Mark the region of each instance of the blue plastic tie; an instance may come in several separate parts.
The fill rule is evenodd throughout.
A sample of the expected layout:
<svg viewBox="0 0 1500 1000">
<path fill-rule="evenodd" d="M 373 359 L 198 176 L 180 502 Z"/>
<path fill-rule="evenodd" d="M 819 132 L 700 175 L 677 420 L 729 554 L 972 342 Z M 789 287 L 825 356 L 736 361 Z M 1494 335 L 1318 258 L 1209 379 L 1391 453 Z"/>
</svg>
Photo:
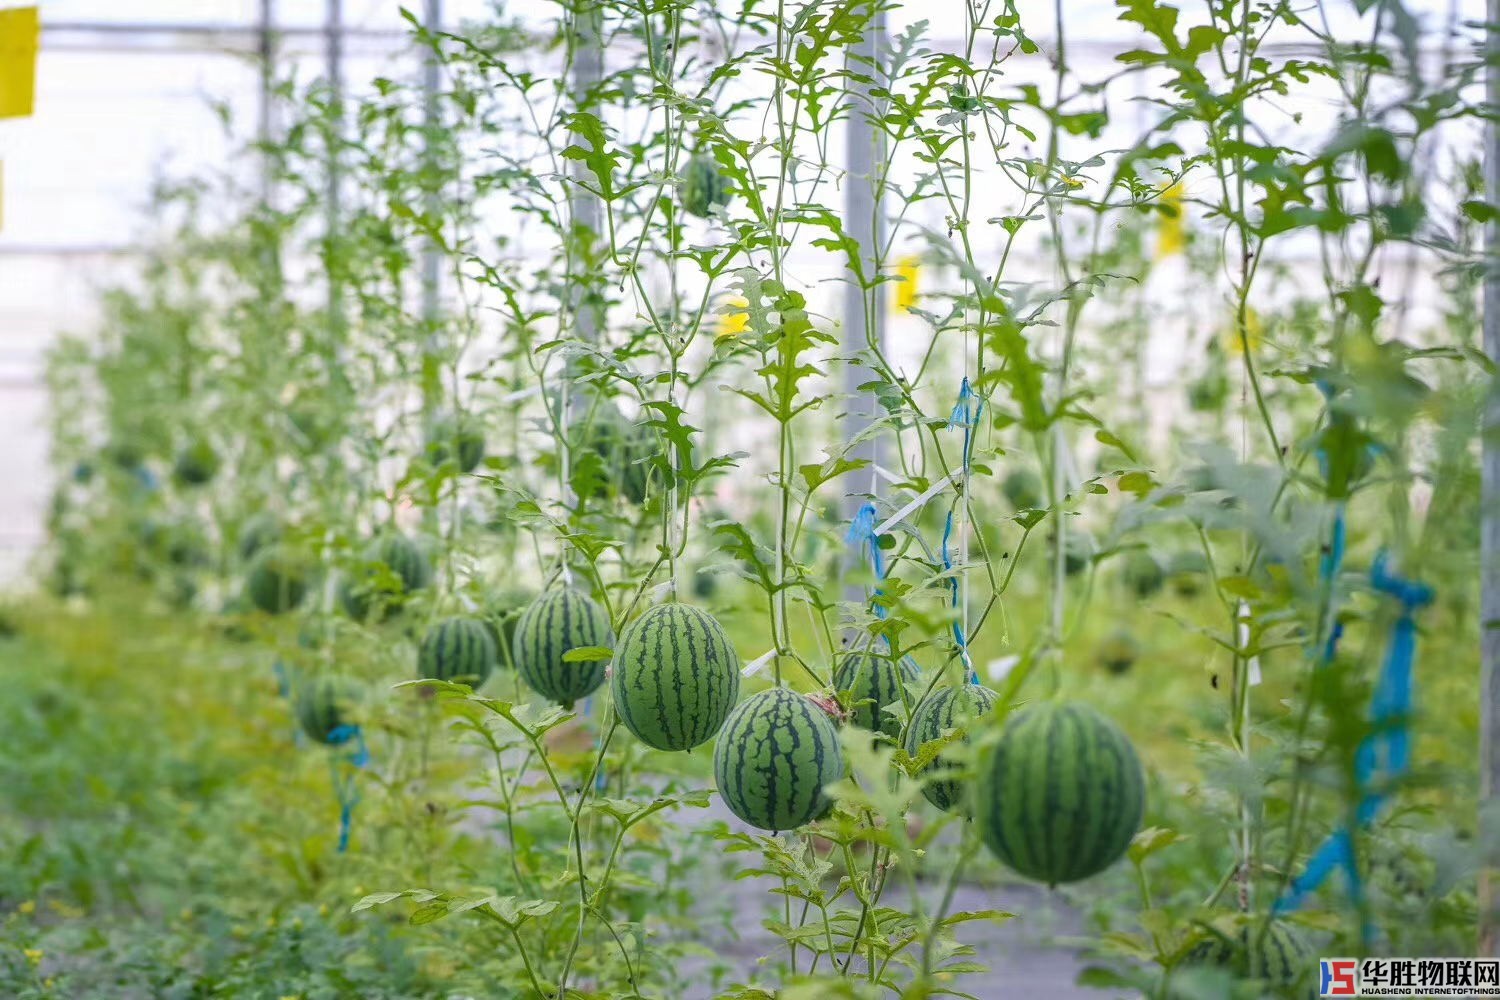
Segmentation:
<svg viewBox="0 0 1500 1000">
<path fill-rule="evenodd" d="M 1378 554 L 1369 573 L 1372 589 L 1400 601 L 1401 609 L 1395 622 L 1371 704 L 1370 718 L 1373 728 L 1357 748 L 1354 762 L 1356 788 L 1361 792 L 1355 811 L 1355 824 L 1365 826 L 1375 818 L 1388 794 L 1369 789 L 1378 774 L 1387 783 L 1406 773 L 1410 765 L 1410 747 L 1407 720 L 1411 707 L 1416 641 L 1415 613 L 1434 599 L 1432 588 L 1400 577 L 1391 570 L 1387 553 Z M 1298 909 L 1337 867 L 1345 870 L 1352 898 L 1358 903 L 1364 889 L 1355 863 L 1351 831 L 1348 825 L 1334 832 L 1310 858 L 1302 874 L 1293 881 L 1275 907 L 1277 914 Z"/>
<path fill-rule="evenodd" d="M 330 763 L 334 788 L 340 807 L 340 822 L 337 852 L 343 853 L 347 851 L 354 810 L 361 798 L 358 792 L 354 774 L 340 775 L 338 758 L 332 756 Z M 370 755 L 360 727 L 356 725 L 340 725 L 328 733 L 328 743 L 338 748 L 352 742 L 355 748 L 346 761 L 357 769 L 362 769 L 370 763 Z"/>
<path fill-rule="evenodd" d="M 962 428 L 963 436 L 961 459 L 961 472 L 963 489 L 967 489 L 973 445 L 973 429 L 977 426 L 984 407 L 983 400 L 976 397 L 968 378 L 964 377 L 961 384 L 958 400 L 949 417 L 948 428 Z M 961 622 L 962 587 L 957 575 L 952 573 L 953 565 L 949 545 L 953 527 L 953 512 L 951 507 L 946 518 L 941 548 L 944 570 L 950 574 L 947 581 L 951 597 L 950 601 L 954 616 L 952 631 L 962 658 L 968 669 L 968 684 L 979 685 L 979 678 L 970 661 L 966 638 Z"/>
</svg>

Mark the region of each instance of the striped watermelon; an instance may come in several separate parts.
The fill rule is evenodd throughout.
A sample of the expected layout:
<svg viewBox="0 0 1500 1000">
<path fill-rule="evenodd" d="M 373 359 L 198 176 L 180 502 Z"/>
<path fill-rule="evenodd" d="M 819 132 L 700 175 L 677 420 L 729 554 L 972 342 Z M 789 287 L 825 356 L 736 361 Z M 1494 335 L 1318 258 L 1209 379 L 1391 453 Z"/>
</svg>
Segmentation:
<svg viewBox="0 0 1500 1000">
<path fill-rule="evenodd" d="M 427 429 L 425 450 L 427 461 L 436 467 L 450 460 L 455 462 L 459 473 L 468 473 L 478 466 L 484 456 L 486 444 L 482 429 L 478 421 L 471 417 L 446 414 L 435 419 Z"/>
<path fill-rule="evenodd" d="M 278 542 L 282 535 L 282 527 L 274 517 L 267 513 L 261 513 L 247 520 L 241 528 L 238 537 L 238 548 L 241 558 L 248 560 L 265 548 Z"/>
<path fill-rule="evenodd" d="M 205 440 L 199 439 L 186 446 L 177 456 L 173 468 L 173 477 L 179 484 L 189 486 L 202 485 L 212 480 L 220 466 L 220 457 L 211 444 Z"/>
<path fill-rule="evenodd" d="M 1129 553 L 1125 560 L 1122 573 L 1123 580 L 1133 593 L 1140 598 L 1149 597 L 1160 591 L 1165 581 L 1165 571 L 1160 561 L 1152 554 L 1144 550 L 1137 549 Z"/>
<path fill-rule="evenodd" d="M 506 590 L 492 593 L 486 602 L 483 618 L 496 644 L 498 665 L 511 665 L 513 641 L 517 623 L 532 599 L 532 595 L 519 590 Z"/>
<path fill-rule="evenodd" d="M 730 713 L 715 745 L 714 760 L 716 782 L 721 797 L 736 816 L 755 827 L 773 831 L 792 830 L 828 814 L 832 804 L 823 788 L 842 779 L 845 771 L 836 728 L 827 714 L 807 698 L 779 686 L 756 694 L 742 702 Z"/>
<path fill-rule="evenodd" d="M 309 588 L 309 573 L 305 561 L 286 547 L 277 546 L 261 551 L 252 562 L 245 581 L 245 593 L 255 606 L 266 613 L 278 614 L 296 607 L 302 602 Z"/>
<path fill-rule="evenodd" d="M 1088 705 L 1050 702 L 1032 706 L 1009 720 L 993 750 L 981 764 L 977 790 L 976 820 L 987 844 L 1000 860 L 1021 874 L 1052 885 L 1077 881 L 1104 870 L 1124 853 L 1141 824 L 1145 797 L 1144 773 L 1131 743 L 1116 725 Z"/>
<path fill-rule="evenodd" d="M 1280 986 L 1293 986 L 1309 974 L 1314 956 L 1310 944 L 1295 927 L 1275 921 L 1263 928 L 1260 921 L 1242 926 L 1237 933 L 1226 933 L 1216 930 L 1206 933 L 1194 943 L 1179 964 L 1185 966 L 1206 966 L 1224 969 L 1243 979 L 1260 980 Z"/>
<path fill-rule="evenodd" d="M 577 647 L 612 647 L 614 636 L 608 617 L 601 607 L 586 595 L 567 588 L 557 588 L 542 595 L 529 606 L 517 622 L 512 646 L 514 662 L 521 677 L 536 692 L 566 707 L 597 689 L 605 678 L 606 664 L 605 660 L 565 662 L 564 655 Z"/>
<path fill-rule="evenodd" d="M 390 533 L 374 540 L 361 555 L 361 565 L 340 581 L 339 596 L 345 611 L 355 620 L 381 619 L 390 611 L 399 609 L 409 595 L 428 586 L 431 580 L 431 567 L 426 555 L 417 543 L 401 534 Z"/>
<path fill-rule="evenodd" d="M 984 686 L 965 684 L 934 691 L 917 707 L 908 726 L 905 750 L 910 756 L 916 757 L 924 744 L 941 738 L 946 732 L 962 731 L 961 739 L 967 744 L 969 735 L 964 731 L 969 721 L 989 711 L 998 699 L 997 693 Z M 966 785 L 955 778 L 944 780 L 931 780 L 933 776 L 956 769 L 957 765 L 940 755 L 923 769 L 925 776 L 923 791 L 928 800 L 946 812 L 965 805 Z"/>
<path fill-rule="evenodd" d="M 1001 485 L 1002 492 L 1016 509 L 1032 509 L 1044 507 L 1046 502 L 1044 497 L 1043 482 L 1033 470 L 1027 467 L 1017 467 L 1007 474 Z"/>
<path fill-rule="evenodd" d="M 834 689 L 841 694 L 841 704 L 851 712 L 850 722 L 860 728 L 877 731 L 893 738 L 898 737 L 901 727 L 900 720 L 885 711 L 886 707 L 903 703 L 905 696 L 904 684 L 917 679 L 918 673 L 914 663 L 905 657 L 898 661 L 888 656 L 867 653 L 845 656 L 834 673 Z"/>
<path fill-rule="evenodd" d="M 690 750 L 715 736 L 738 698 L 740 673 L 736 652 L 722 626 L 710 614 L 688 605 L 670 603 L 652 607 L 622 632 L 616 648 L 611 685 L 615 707 L 622 723 L 646 745 L 662 750 Z"/>
<path fill-rule="evenodd" d="M 337 730 L 354 724 L 354 701 L 351 684 L 333 676 L 321 675 L 303 681 L 298 687 L 295 703 L 295 713 L 298 723 L 309 738 L 324 745 L 340 742 L 333 737 Z"/>
<path fill-rule="evenodd" d="M 646 499 L 650 469 L 648 461 L 656 450 L 655 436 L 649 426 L 633 423 L 611 402 L 602 402 L 592 418 L 582 442 L 574 449 L 577 460 L 573 485 L 581 494 L 597 498 L 618 495 L 637 505 Z"/>
<path fill-rule="evenodd" d="M 1119 675 L 1128 672 L 1140 654 L 1140 644 L 1132 633 L 1125 629 L 1117 629 L 1105 639 L 1099 650 L 1099 660 L 1109 672 Z"/>
<path fill-rule="evenodd" d="M 1067 576 L 1074 576 L 1086 570 L 1097 555 L 1097 547 L 1092 536 L 1086 532 L 1076 528 L 1067 532 L 1064 541 L 1064 571 Z"/>
<path fill-rule="evenodd" d="M 712 208 L 728 204 L 729 198 L 727 187 L 716 163 L 710 156 L 702 153 L 692 156 L 683 169 L 681 177 L 681 201 L 684 212 L 706 219 L 710 215 Z"/>
<path fill-rule="evenodd" d="M 454 616 L 442 620 L 429 629 L 419 647 L 417 669 L 418 677 L 465 683 L 476 689 L 482 686 L 496 666 L 498 654 L 495 641 L 484 619 L 468 616 Z"/>
</svg>

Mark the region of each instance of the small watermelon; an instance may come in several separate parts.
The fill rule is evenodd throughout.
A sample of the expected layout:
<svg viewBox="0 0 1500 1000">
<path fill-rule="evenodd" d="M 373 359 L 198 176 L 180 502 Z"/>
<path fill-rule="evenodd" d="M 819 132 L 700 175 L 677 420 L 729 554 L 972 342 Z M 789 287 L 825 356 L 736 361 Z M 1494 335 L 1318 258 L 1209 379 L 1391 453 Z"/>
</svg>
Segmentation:
<svg viewBox="0 0 1500 1000">
<path fill-rule="evenodd" d="M 1267 928 L 1257 922 L 1242 926 L 1237 933 L 1207 932 L 1193 944 L 1179 964 L 1183 966 L 1207 966 L 1226 970 L 1243 979 L 1261 980 L 1278 986 L 1293 986 L 1309 975 L 1314 956 L 1310 944 L 1294 926 L 1274 920 Z"/>
<path fill-rule="evenodd" d="M 621 632 L 614 659 L 611 686 L 615 707 L 622 723 L 644 743 L 658 750 L 689 750 L 711 739 L 720 729 L 738 697 L 740 675 L 738 658 L 725 630 L 711 615 L 688 605 L 669 603 L 652 607 Z"/>
<path fill-rule="evenodd" d="M 1122 578 L 1131 591 L 1139 598 L 1146 598 L 1152 596 L 1161 590 L 1165 580 L 1165 573 L 1160 561 L 1151 553 L 1140 548 L 1129 552 L 1126 556 L 1122 572 Z"/>
<path fill-rule="evenodd" d="M 630 422 L 612 402 L 600 403 L 589 424 L 581 445 L 573 451 L 578 462 L 574 470 L 574 486 L 581 494 L 597 498 L 619 494 L 634 504 L 643 503 L 647 495 L 650 470 L 649 461 L 658 446 L 651 427 Z"/>
<path fill-rule="evenodd" d="M 860 728 L 880 732 L 892 738 L 898 737 L 901 727 L 900 720 L 885 711 L 886 707 L 903 703 L 906 697 L 904 685 L 917 679 L 918 673 L 915 664 L 908 658 L 894 660 L 889 656 L 870 653 L 860 653 L 844 657 L 834 674 L 834 688 L 842 695 L 841 702 L 851 712 L 850 723 Z"/>
<path fill-rule="evenodd" d="M 826 712 L 803 695 L 778 687 L 757 693 L 739 704 L 729 715 L 715 745 L 714 766 L 718 792 L 733 813 L 750 825 L 772 831 L 789 831 L 827 815 L 833 804 L 823 789 L 843 778 L 845 771 L 836 728 Z"/>
<path fill-rule="evenodd" d="M 1067 532 L 1064 542 L 1064 571 L 1067 576 L 1075 576 L 1087 569 L 1097 555 L 1097 547 L 1092 536 L 1083 530 L 1075 528 Z"/>
<path fill-rule="evenodd" d="M 269 513 L 261 513 L 250 518 L 241 526 L 238 538 L 238 548 L 241 558 L 249 560 L 263 549 L 280 541 L 282 534 L 281 524 Z"/>
<path fill-rule="evenodd" d="M 466 415 L 460 416 L 449 414 L 436 418 L 428 428 L 426 438 L 426 458 L 434 467 L 451 460 L 455 462 L 459 473 L 470 473 L 476 468 L 484 457 L 486 444 L 481 424 L 474 418 Z"/>
<path fill-rule="evenodd" d="M 297 720 L 303 731 L 311 740 L 327 745 L 337 745 L 344 742 L 350 729 L 355 725 L 354 718 L 355 699 L 352 686 L 346 681 L 332 676 L 320 675 L 302 681 L 297 687 L 294 709 Z"/>
<path fill-rule="evenodd" d="M 416 542 L 401 534 L 389 533 L 378 538 L 367 546 L 361 557 L 361 565 L 340 580 L 339 601 L 351 618 L 360 621 L 381 619 L 391 611 L 399 609 L 410 595 L 428 586 L 431 580 L 431 567 L 426 555 Z"/>
<path fill-rule="evenodd" d="M 483 619 L 497 645 L 497 662 L 501 665 L 507 665 L 511 663 L 513 641 L 517 623 L 532 599 L 532 595 L 519 590 L 503 590 L 487 598 Z"/>
<path fill-rule="evenodd" d="M 1201 551 L 1188 549 L 1175 553 L 1168 562 L 1167 572 L 1173 590 L 1178 596 L 1193 597 L 1202 591 L 1203 577 L 1208 574 L 1210 567 L 1207 559 Z"/>
<path fill-rule="evenodd" d="M 453 616 L 440 621 L 428 630 L 419 647 L 417 669 L 418 677 L 465 683 L 476 689 L 482 686 L 496 666 L 498 652 L 490 630 L 482 618 L 471 616 Z"/>
<path fill-rule="evenodd" d="M 1188 387 L 1188 399 L 1190 407 L 1195 411 L 1216 413 L 1220 411 L 1228 397 L 1229 389 L 1229 381 L 1222 367 L 1217 366 L 1212 370 L 1208 371 L 1192 381 Z"/>
<path fill-rule="evenodd" d="M 1024 876 L 1052 885 L 1077 881 L 1102 871 L 1123 855 L 1140 826 L 1145 803 L 1145 779 L 1132 744 L 1114 723 L 1087 705 L 1047 702 L 1030 707 L 1008 720 L 999 741 L 981 762 L 976 797 L 976 822 L 988 846 L 1001 861 Z"/>
<path fill-rule="evenodd" d="M 613 631 L 605 611 L 588 596 L 568 588 L 556 588 L 542 595 L 529 606 L 516 623 L 512 649 L 514 662 L 522 679 L 536 692 L 566 707 L 597 689 L 605 681 L 606 660 L 564 661 L 565 654 L 574 649 L 589 647 L 611 647 L 614 643 Z"/>
<path fill-rule="evenodd" d="M 1117 675 L 1127 673 L 1139 657 L 1140 649 L 1139 643 L 1131 632 L 1125 629 L 1118 629 L 1110 634 L 1104 641 L 1099 650 L 1099 660 L 1109 672 Z"/>
<path fill-rule="evenodd" d="M 681 202 L 683 210 L 689 214 L 708 219 L 713 208 L 725 205 L 729 202 L 729 192 L 717 164 L 710 156 L 702 153 L 692 156 L 682 170 L 681 179 Z"/>
<path fill-rule="evenodd" d="M 125 471 L 132 471 L 142 466 L 146 457 L 144 447 L 138 442 L 127 437 L 117 437 L 110 442 L 104 450 L 105 455 L 114 466 Z"/>
<path fill-rule="evenodd" d="M 173 477 L 179 484 L 187 486 L 196 486 L 205 484 L 212 480 L 219 470 L 220 460 L 218 453 L 207 440 L 197 439 L 187 446 L 177 455 L 173 468 Z"/>
<path fill-rule="evenodd" d="M 924 744 L 942 738 L 946 733 L 958 732 L 963 742 L 968 743 L 966 728 L 969 721 L 989 711 L 998 699 L 997 693 L 984 686 L 966 684 L 935 691 L 922 701 L 913 714 L 907 730 L 906 753 L 915 758 Z M 932 777 L 958 768 L 941 754 L 922 770 L 927 777 L 922 790 L 928 800 L 942 810 L 949 811 L 966 804 L 966 785 L 955 779 L 930 781 Z"/>
<path fill-rule="evenodd" d="M 1015 509 L 1032 509 L 1045 507 L 1045 498 L 1042 480 L 1032 468 L 1018 467 L 1008 473 L 1002 483 L 1002 492 Z"/>
<path fill-rule="evenodd" d="M 252 561 L 246 578 L 245 591 L 251 602 L 262 611 L 272 614 L 282 613 L 298 606 L 306 596 L 309 588 L 309 571 L 305 560 L 288 548 L 277 546 L 262 550 Z"/>
</svg>

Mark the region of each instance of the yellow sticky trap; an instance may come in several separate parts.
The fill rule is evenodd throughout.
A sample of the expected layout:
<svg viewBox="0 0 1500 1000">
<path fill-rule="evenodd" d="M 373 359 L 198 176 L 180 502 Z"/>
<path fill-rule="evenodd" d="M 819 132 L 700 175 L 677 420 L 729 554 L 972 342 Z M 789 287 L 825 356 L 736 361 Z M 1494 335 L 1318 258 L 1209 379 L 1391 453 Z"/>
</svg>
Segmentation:
<svg viewBox="0 0 1500 1000">
<path fill-rule="evenodd" d="M 1160 198 L 1160 204 L 1171 212 L 1162 212 L 1158 214 L 1157 236 L 1155 257 L 1158 261 L 1168 256 L 1180 253 L 1185 249 L 1186 226 L 1185 219 L 1184 193 L 1180 183 L 1174 183 L 1165 189 Z"/>
<path fill-rule="evenodd" d="M 895 305 L 898 312 L 908 312 L 916 305 L 918 292 L 918 277 L 920 261 L 916 256 L 904 256 L 898 263 L 896 269 L 897 282 L 895 293 Z"/>
<path fill-rule="evenodd" d="M 34 108 L 36 61 L 40 38 L 40 26 L 38 8 L 34 6 L 0 10 L 0 118 L 31 116 Z"/>
<path fill-rule="evenodd" d="M 717 326 L 717 338 L 729 338 L 738 336 L 748 330 L 748 301 L 738 295 L 727 300 L 726 304 L 728 308 L 718 317 Z"/>
</svg>

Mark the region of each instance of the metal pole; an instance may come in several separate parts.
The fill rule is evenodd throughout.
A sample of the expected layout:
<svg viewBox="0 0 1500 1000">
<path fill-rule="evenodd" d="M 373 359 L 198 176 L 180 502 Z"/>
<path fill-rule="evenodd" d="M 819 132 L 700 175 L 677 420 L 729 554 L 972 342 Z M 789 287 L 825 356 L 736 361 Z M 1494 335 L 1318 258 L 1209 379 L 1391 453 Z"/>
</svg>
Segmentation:
<svg viewBox="0 0 1500 1000">
<path fill-rule="evenodd" d="M 431 142 L 441 124 L 437 96 L 440 79 L 440 66 L 435 52 L 427 52 L 424 58 L 422 82 L 424 117 L 427 136 L 424 140 L 431 164 Z M 437 318 L 442 257 L 435 243 L 428 241 L 422 256 L 423 291 L 422 310 L 424 319 L 431 323 Z M 436 33 L 442 29 L 442 0 L 425 0 L 424 23 L 429 32 Z M 428 213 L 435 217 L 440 207 L 440 194 L 434 190 L 429 196 Z"/>
<path fill-rule="evenodd" d="M 343 0 L 327 0 L 325 28 L 326 69 L 331 111 L 328 136 L 327 179 L 326 231 L 328 252 L 333 257 L 335 243 L 341 224 L 341 193 L 340 146 L 343 133 L 343 96 L 344 90 L 343 67 Z M 336 274 L 337 264 L 330 259 L 328 282 L 328 304 L 330 332 L 335 342 L 340 341 L 343 328 L 342 285 Z"/>
<path fill-rule="evenodd" d="M 873 84 L 853 83 L 850 89 L 850 107 L 846 122 L 845 226 L 857 244 L 864 283 L 872 282 L 878 277 L 887 235 L 876 174 L 883 175 L 887 158 L 885 134 L 873 121 L 884 112 L 884 102 L 875 100 L 870 89 L 880 83 L 879 61 L 886 46 L 886 14 L 881 0 L 871 0 L 869 19 L 859 40 L 848 50 L 853 71 L 872 78 Z M 885 285 L 879 283 L 865 288 L 852 268 L 845 284 L 843 318 L 843 352 L 849 357 L 874 345 L 884 348 Z M 844 382 L 847 402 L 841 430 L 848 441 L 865 431 L 876 417 L 877 399 L 858 387 L 875 379 L 873 370 L 852 360 L 845 365 Z M 881 459 L 877 440 L 872 436 L 856 445 L 849 457 L 875 464 Z M 864 501 L 861 496 L 850 494 L 845 499 L 844 519 L 851 521 Z M 875 493 L 875 475 L 871 472 L 871 493 Z M 859 600 L 858 592 L 851 592 L 850 599 Z"/>
<path fill-rule="evenodd" d="M 602 33 L 602 13 L 596 0 L 582 0 L 577 7 L 571 102 L 575 110 L 586 105 L 589 92 L 603 76 Z M 590 267 L 597 239 L 601 231 L 601 206 L 598 197 L 584 190 L 581 185 L 593 175 L 582 162 L 574 160 L 572 167 L 574 184 L 570 189 L 575 264 L 581 255 L 584 268 Z M 573 283 L 575 320 L 578 334 L 584 341 L 597 341 L 602 323 L 594 307 L 585 307 L 583 290 L 576 279 Z"/>
<path fill-rule="evenodd" d="M 268 147 L 273 131 L 273 108 L 276 50 L 272 28 L 274 23 L 274 0 L 260 0 L 258 26 L 258 55 L 260 74 L 260 85 L 257 132 L 257 138 L 265 151 Z M 269 204 L 271 199 L 272 179 L 271 157 L 268 150 L 261 154 L 261 199 L 263 204 Z"/>
<path fill-rule="evenodd" d="M 1482 424 L 1481 643 L 1481 704 L 1480 821 L 1481 877 L 1479 907 L 1479 954 L 1500 955 L 1500 910 L 1490 865 L 1494 862 L 1500 840 L 1500 386 L 1492 381 Z M 1483 313 L 1484 348 L 1489 360 L 1500 365 L 1500 223 L 1491 222 L 1486 226 Z M 1500 0 L 1489 0 L 1486 42 L 1487 64 L 1487 99 L 1492 116 L 1500 104 Z M 1486 133 L 1486 195 L 1492 202 L 1500 196 L 1500 129 L 1491 117 Z"/>
</svg>

